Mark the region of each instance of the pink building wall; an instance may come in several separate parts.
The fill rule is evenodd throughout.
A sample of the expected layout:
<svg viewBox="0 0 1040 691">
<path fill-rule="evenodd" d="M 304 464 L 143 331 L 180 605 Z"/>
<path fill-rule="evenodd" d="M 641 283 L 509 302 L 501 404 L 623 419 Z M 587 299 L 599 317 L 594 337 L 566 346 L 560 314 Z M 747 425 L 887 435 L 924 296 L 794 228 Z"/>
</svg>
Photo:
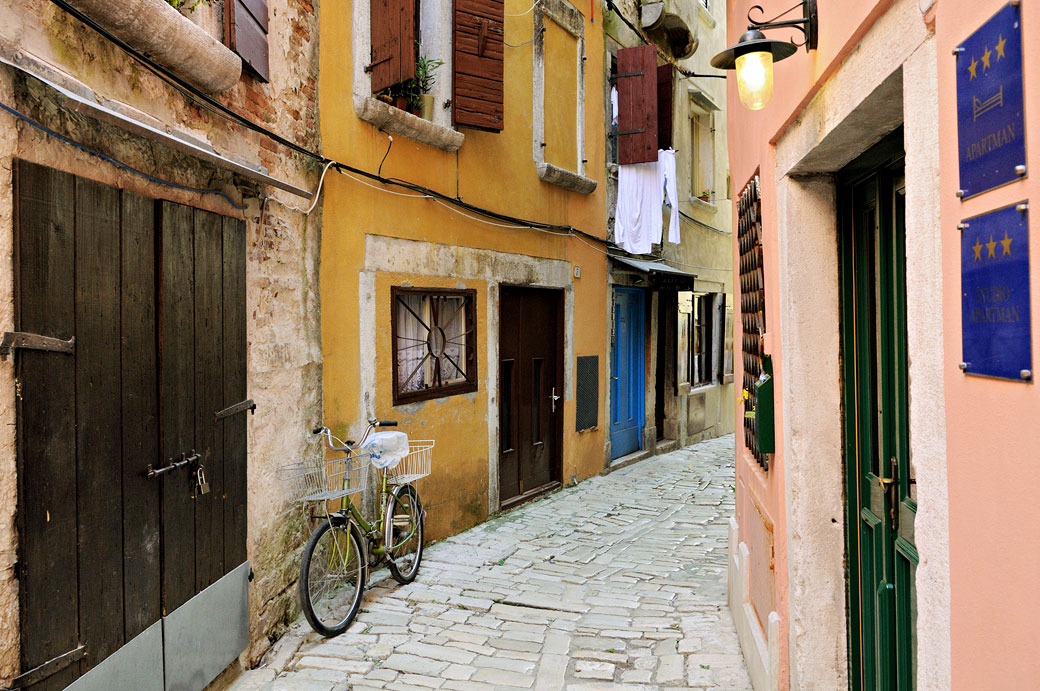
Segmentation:
<svg viewBox="0 0 1040 691">
<path fill-rule="evenodd" d="M 957 366 L 961 359 L 960 238 L 957 223 L 965 218 L 1025 200 L 1030 200 L 1030 276 L 1033 372 L 1040 364 L 1040 232 L 1040 2 L 1021 1 L 1027 162 L 1029 177 L 964 201 L 957 198 L 958 176 L 955 63 L 951 50 L 1005 4 L 989 0 L 939 0 L 936 21 L 940 114 L 941 212 L 943 239 L 943 305 L 950 526 L 951 614 L 951 654 L 953 689 L 1014 689 L 1036 687 L 1040 678 L 1040 595 L 1037 590 L 1037 576 L 1040 572 L 1040 464 L 1036 460 L 1040 437 L 1040 394 L 1035 383 L 1010 382 L 963 375 Z"/>
<path fill-rule="evenodd" d="M 908 298 L 941 308 L 941 388 L 932 415 L 945 423 L 936 457 L 917 461 L 944 468 L 943 486 L 932 494 L 931 532 L 937 515 L 943 520 L 941 540 L 931 538 L 921 556 L 932 563 L 919 577 L 919 590 L 930 590 L 922 607 L 946 609 L 949 619 L 931 616 L 938 629 L 918 629 L 918 655 L 929 667 L 919 674 L 919 688 L 1013 689 L 1034 687 L 1040 675 L 1039 597 L 1034 583 L 1040 570 L 1040 501 L 1040 465 L 1035 458 L 1040 435 L 1040 394 L 1034 384 L 966 376 L 958 367 L 961 357 L 960 236 L 957 225 L 962 219 L 1022 201 L 1031 201 L 1034 232 L 1030 250 L 1032 310 L 1040 310 L 1040 211 L 1040 2 L 1021 0 L 1028 177 L 962 202 L 958 197 L 958 155 L 954 48 L 1007 3 L 1002 0 L 936 0 L 833 1 L 819 3 L 819 47 L 813 52 L 800 51 L 775 67 L 773 100 L 761 111 L 749 111 L 739 103 L 734 79 L 729 80 L 729 143 L 733 199 L 758 170 L 761 181 L 766 294 L 766 352 L 772 356 L 776 389 L 776 453 L 767 474 L 746 454 L 739 424 L 736 442 L 737 539 L 747 546 L 751 600 L 764 631 L 768 612 L 760 611 L 763 589 L 772 589 L 771 603 L 780 620 L 777 640 L 768 642 L 775 653 L 775 688 L 811 688 L 811 682 L 791 672 L 799 664 L 791 621 L 797 617 L 789 574 L 792 568 L 791 521 L 797 498 L 790 485 L 790 449 L 785 449 L 785 432 L 805 426 L 784 409 L 782 392 L 792 379 L 792 352 L 782 352 L 783 330 L 782 315 L 791 313 L 783 301 L 805 297 L 782 293 L 780 236 L 800 231 L 779 221 L 778 202 L 789 183 L 777 179 L 777 144 L 797 133 L 810 108 L 864 96 L 835 93 L 837 83 L 847 91 L 856 88 L 834 77 L 856 61 L 884 60 L 886 46 L 933 44 L 935 59 L 902 71 L 904 80 L 918 79 L 929 70 L 937 81 L 938 179 L 931 189 L 937 193 L 941 257 L 928 271 L 941 271 L 941 288 Z M 728 0 L 729 43 L 734 44 L 746 28 L 750 0 Z M 1040 368 L 1040 322 L 1033 318 L 1033 369 Z M 787 9 L 791 2 L 767 0 L 763 16 L 772 17 Z M 907 80 L 902 87 L 906 109 L 921 108 L 911 102 L 918 85 Z M 771 38 L 800 37 L 795 31 L 774 30 Z M 904 134 L 915 137 L 923 131 L 920 118 Z M 925 241 L 908 234 L 907 246 L 925 247 Z M 775 554 L 766 556 L 770 525 Z M 735 343 L 741 343 L 740 319 L 737 313 Z M 936 86 L 921 83 L 920 90 L 930 94 Z M 906 32 L 917 32 L 910 42 L 901 39 Z M 743 419 L 743 408 L 737 403 L 736 420 Z M 908 273 L 923 270 L 911 263 Z"/>
</svg>

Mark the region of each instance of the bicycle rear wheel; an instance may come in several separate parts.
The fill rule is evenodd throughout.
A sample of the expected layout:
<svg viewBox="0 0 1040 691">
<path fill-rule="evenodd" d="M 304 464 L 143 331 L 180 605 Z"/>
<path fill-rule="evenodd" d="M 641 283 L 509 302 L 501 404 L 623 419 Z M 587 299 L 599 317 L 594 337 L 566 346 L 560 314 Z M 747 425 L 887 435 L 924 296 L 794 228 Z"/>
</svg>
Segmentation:
<svg viewBox="0 0 1040 691">
<path fill-rule="evenodd" d="M 360 606 L 366 578 L 366 569 L 362 534 L 352 521 L 334 517 L 330 520 L 323 520 L 312 533 L 303 551 L 298 584 L 301 609 L 312 629 L 329 638 L 343 633 L 354 619 Z"/>
<path fill-rule="evenodd" d="M 422 556 L 424 536 L 424 511 L 416 490 L 412 485 L 400 485 L 393 488 L 387 500 L 384 522 L 384 542 L 389 571 L 400 584 L 407 584 L 415 579 Z"/>
</svg>

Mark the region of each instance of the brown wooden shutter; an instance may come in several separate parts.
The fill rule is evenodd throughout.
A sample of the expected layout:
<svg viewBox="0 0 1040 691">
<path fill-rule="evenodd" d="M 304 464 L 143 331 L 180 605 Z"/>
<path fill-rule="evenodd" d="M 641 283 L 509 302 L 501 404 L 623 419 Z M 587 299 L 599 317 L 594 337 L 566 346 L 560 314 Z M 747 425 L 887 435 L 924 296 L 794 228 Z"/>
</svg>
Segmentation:
<svg viewBox="0 0 1040 691">
<path fill-rule="evenodd" d="M 454 9 L 453 100 L 455 125 L 501 132 L 504 124 L 504 3 L 500 0 L 456 0 Z"/>
<path fill-rule="evenodd" d="M 657 67 L 657 107 L 658 149 L 666 149 L 672 146 L 673 112 L 673 67 L 669 62 Z"/>
<path fill-rule="evenodd" d="M 243 61 L 260 80 L 265 82 L 269 81 L 268 24 L 268 9 L 266 0 L 225 0 L 225 35 L 227 45 L 241 57 Z"/>
<path fill-rule="evenodd" d="M 372 61 L 366 69 L 372 73 L 372 91 L 375 93 L 414 78 L 416 64 L 416 26 L 415 22 L 416 0 L 371 0 L 371 49 Z"/>
<path fill-rule="evenodd" d="M 658 137 L 657 91 L 658 77 L 656 58 L 656 48 L 652 45 L 636 47 L 620 49 L 617 54 L 618 70 L 616 77 L 619 104 L 618 123 L 618 160 L 620 164 L 657 161 Z"/>
</svg>

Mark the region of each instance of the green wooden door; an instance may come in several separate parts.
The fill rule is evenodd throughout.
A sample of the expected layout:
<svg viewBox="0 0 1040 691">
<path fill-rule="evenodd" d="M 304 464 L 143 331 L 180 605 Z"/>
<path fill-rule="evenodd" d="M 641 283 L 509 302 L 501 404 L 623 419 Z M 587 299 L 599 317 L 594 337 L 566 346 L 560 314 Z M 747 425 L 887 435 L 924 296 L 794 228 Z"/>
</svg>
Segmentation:
<svg viewBox="0 0 1040 691">
<path fill-rule="evenodd" d="M 850 676 L 852 688 L 864 690 L 913 689 L 916 672 L 916 612 L 914 582 L 918 557 L 914 541 L 914 518 L 916 511 L 916 485 L 909 452 L 906 314 L 905 205 L 901 130 L 845 169 L 839 179 L 840 230 L 841 318 L 846 482 Z"/>
</svg>

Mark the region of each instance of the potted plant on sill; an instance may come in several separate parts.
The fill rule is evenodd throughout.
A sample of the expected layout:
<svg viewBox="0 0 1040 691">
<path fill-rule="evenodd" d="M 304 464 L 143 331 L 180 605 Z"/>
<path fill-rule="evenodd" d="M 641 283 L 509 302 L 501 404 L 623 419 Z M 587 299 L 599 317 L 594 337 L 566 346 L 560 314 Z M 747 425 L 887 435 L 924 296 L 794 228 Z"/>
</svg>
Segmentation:
<svg viewBox="0 0 1040 691">
<path fill-rule="evenodd" d="M 416 63 L 416 75 L 414 81 L 414 89 L 412 106 L 419 110 L 418 114 L 425 119 L 432 120 L 434 103 L 434 96 L 430 93 L 436 80 L 434 71 L 444 64 L 443 61 L 420 56 Z"/>
<path fill-rule="evenodd" d="M 712 192 L 710 189 L 704 189 L 698 197 L 702 201 L 707 202 L 711 202 Z"/>
</svg>

